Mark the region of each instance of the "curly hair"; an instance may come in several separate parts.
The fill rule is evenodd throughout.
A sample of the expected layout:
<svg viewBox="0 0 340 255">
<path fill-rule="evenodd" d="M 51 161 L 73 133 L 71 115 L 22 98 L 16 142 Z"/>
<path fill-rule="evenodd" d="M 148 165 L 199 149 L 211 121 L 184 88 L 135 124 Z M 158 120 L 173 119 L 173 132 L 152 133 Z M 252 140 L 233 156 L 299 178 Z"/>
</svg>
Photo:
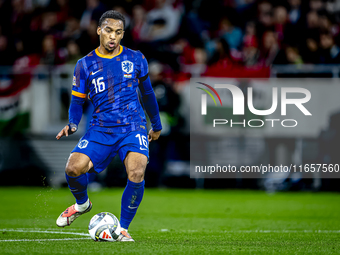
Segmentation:
<svg viewBox="0 0 340 255">
<path fill-rule="evenodd" d="M 108 11 L 105 11 L 107 12 L 103 13 L 99 20 L 98 26 L 101 27 L 102 23 L 108 18 L 117 20 L 121 20 L 123 23 L 124 29 L 125 27 L 125 19 L 123 15 L 119 12 L 117 11 L 112 10 Z"/>
</svg>

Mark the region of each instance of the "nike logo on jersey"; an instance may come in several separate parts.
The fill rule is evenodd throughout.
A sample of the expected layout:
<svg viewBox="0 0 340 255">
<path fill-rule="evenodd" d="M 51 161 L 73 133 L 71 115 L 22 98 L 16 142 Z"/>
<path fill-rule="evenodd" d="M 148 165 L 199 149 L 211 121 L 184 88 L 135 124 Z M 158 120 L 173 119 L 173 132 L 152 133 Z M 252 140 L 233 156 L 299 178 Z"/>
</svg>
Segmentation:
<svg viewBox="0 0 340 255">
<path fill-rule="evenodd" d="M 149 149 L 145 148 L 140 147 L 140 150 L 147 150 Z"/>
<path fill-rule="evenodd" d="M 128 206 L 129 209 L 134 209 L 138 208 L 138 206 L 134 207 Z"/>
<path fill-rule="evenodd" d="M 100 69 L 95 72 L 91 72 L 90 75 L 93 75 L 100 71 L 102 71 L 102 69 Z"/>
</svg>

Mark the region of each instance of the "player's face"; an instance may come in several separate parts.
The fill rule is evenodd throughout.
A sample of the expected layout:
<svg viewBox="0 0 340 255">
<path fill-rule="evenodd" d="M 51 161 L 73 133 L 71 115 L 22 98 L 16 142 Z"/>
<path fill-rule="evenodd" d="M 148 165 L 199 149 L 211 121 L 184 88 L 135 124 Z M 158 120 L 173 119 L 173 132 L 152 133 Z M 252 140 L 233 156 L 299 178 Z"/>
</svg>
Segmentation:
<svg viewBox="0 0 340 255">
<path fill-rule="evenodd" d="M 101 27 L 97 27 L 97 33 L 100 37 L 100 45 L 109 53 L 113 52 L 120 44 L 121 39 L 122 40 L 124 33 L 124 29 L 123 22 L 120 20 L 111 19 L 108 18 L 102 23 Z"/>
</svg>

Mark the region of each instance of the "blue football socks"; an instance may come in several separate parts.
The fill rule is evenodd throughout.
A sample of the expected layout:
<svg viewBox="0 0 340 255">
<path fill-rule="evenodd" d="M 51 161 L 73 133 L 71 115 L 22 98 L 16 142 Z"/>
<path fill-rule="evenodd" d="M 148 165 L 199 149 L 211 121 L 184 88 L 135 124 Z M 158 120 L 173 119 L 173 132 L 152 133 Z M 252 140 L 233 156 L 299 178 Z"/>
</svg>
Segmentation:
<svg viewBox="0 0 340 255">
<path fill-rule="evenodd" d="M 73 195 L 76 199 L 77 204 L 83 204 L 88 200 L 87 189 L 88 182 L 88 178 L 86 174 L 83 174 L 77 177 L 73 177 L 69 176 L 65 173 L 66 178 L 68 185 Z"/>
<path fill-rule="evenodd" d="M 140 204 L 142 200 L 144 191 L 144 187 L 145 181 L 143 180 L 142 182 L 138 183 L 133 182 L 129 180 L 128 179 L 127 184 L 127 185 L 123 193 L 121 204 L 121 212 L 120 223 L 122 228 L 127 229 L 128 229 L 129 226 L 137 211 L 138 207 Z"/>
</svg>

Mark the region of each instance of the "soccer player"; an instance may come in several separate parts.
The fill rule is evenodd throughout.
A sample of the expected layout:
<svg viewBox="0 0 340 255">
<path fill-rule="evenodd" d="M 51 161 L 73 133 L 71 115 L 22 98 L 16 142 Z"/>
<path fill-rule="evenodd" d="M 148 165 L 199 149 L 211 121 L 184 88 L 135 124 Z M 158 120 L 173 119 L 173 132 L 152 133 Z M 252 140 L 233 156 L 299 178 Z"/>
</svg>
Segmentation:
<svg viewBox="0 0 340 255">
<path fill-rule="evenodd" d="M 91 210 L 92 206 L 87 194 L 87 187 L 88 181 L 86 173 L 93 167 L 96 173 L 103 171 L 117 153 L 124 164 L 128 176 L 127 185 L 123 193 L 121 203 L 121 214 L 120 221 L 122 229 L 118 241 L 134 241 L 128 233 L 128 228 L 141 202 L 144 191 L 144 175 L 149 153 L 148 143 L 159 138 L 162 129 L 157 102 L 148 75 L 148 64 L 142 52 L 132 50 L 120 45 L 124 32 L 125 20 L 123 15 L 116 11 L 107 11 L 100 18 L 97 30 L 100 40 L 100 46 L 78 61 L 74 71 L 72 94 L 72 98 L 69 110 L 69 123 L 55 136 L 58 140 L 63 136 L 68 136 L 76 131 L 82 115 L 82 106 L 87 95 L 94 106 L 94 110 L 88 130 L 71 153 L 66 165 L 65 174 L 68 185 L 76 200 L 75 204 L 69 207 L 58 217 L 56 224 L 60 227 L 68 226 L 79 216 Z M 141 98 L 152 125 L 152 129 L 147 133 L 145 114 L 139 100 L 137 89 L 141 91 Z"/>
</svg>

